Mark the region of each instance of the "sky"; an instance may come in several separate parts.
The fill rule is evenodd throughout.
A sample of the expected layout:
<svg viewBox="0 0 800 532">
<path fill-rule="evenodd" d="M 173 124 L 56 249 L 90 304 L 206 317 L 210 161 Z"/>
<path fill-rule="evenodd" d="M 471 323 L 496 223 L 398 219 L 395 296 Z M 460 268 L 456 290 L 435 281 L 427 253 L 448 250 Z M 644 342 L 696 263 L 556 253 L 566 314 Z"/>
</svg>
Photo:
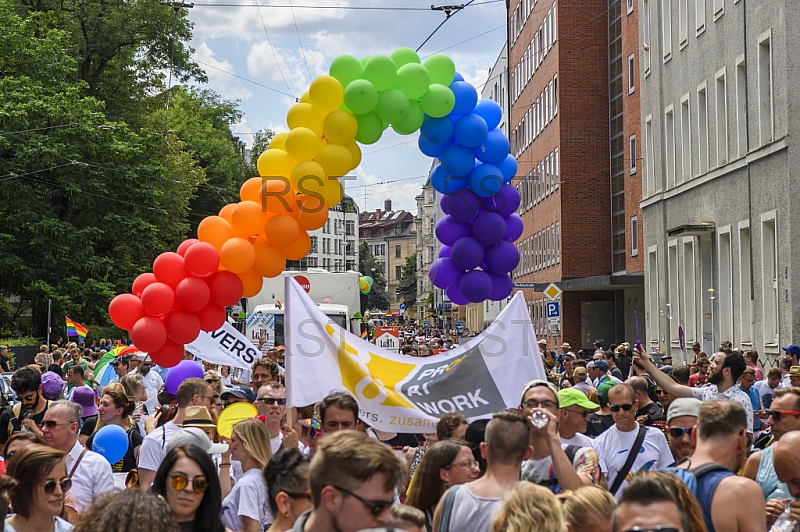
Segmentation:
<svg viewBox="0 0 800 532">
<path fill-rule="evenodd" d="M 254 132 L 266 128 L 286 132 L 286 113 L 317 76 L 327 74 L 331 61 L 342 53 L 357 56 L 386 54 L 404 45 L 416 50 L 447 17 L 443 11 L 431 9 L 431 0 L 198 0 L 188 12 L 189 20 L 194 24 L 192 46 L 195 51 L 193 57 L 208 74 L 208 87 L 228 100 L 237 100 L 244 117 L 232 130 L 250 147 Z M 362 146 L 362 162 L 345 184 L 345 192 L 353 197 L 361 210 L 383 209 L 384 199 L 392 199 L 392 209 L 416 212 L 416 197 L 427 177 L 432 160 L 419 152 L 416 142 L 418 134 L 401 136 L 389 128 L 376 144 Z M 464 78 L 480 90 L 501 51 L 506 35 L 505 0 L 474 0 L 470 6 L 454 13 L 418 52 L 422 59 L 439 52 L 449 55 Z M 440 7 L 454 4 L 436 3 Z"/>
</svg>

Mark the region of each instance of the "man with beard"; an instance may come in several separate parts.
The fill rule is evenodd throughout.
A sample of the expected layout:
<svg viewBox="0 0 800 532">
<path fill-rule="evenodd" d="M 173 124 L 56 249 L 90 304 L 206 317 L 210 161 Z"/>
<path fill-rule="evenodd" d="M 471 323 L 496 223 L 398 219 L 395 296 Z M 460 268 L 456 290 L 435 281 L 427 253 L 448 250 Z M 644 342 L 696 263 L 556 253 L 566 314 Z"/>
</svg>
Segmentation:
<svg viewBox="0 0 800 532">
<path fill-rule="evenodd" d="M 645 350 L 637 346 L 634 356 L 634 361 L 643 367 L 662 389 L 675 397 L 694 397 L 702 401 L 709 401 L 722 398 L 731 400 L 742 405 L 746 414 L 748 433 L 753 434 L 754 415 L 752 404 L 749 396 L 743 391 L 736 384 L 746 368 L 746 364 L 742 355 L 736 352 L 729 353 L 719 352 L 715 353 L 711 360 L 710 371 L 708 378 L 709 385 L 701 388 L 692 388 L 678 384 L 670 377 L 658 369 L 654 363 L 649 359 Z"/>
<path fill-rule="evenodd" d="M 5 409 L 0 416 L 0 444 L 5 443 L 10 435 L 21 431 L 23 427 L 32 432 L 38 433 L 49 404 L 42 394 L 41 373 L 38 369 L 30 366 L 25 366 L 14 373 L 11 380 L 11 387 L 21 402 Z"/>
<path fill-rule="evenodd" d="M 695 450 L 696 444 L 692 436 L 692 431 L 696 427 L 699 407 L 702 404 L 698 399 L 685 397 L 676 399 L 671 403 L 667 415 L 667 438 L 676 463 L 681 463 L 686 459 L 690 458 Z"/>
<path fill-rule="evenodd" d="M 155 397 L 159 392 L 164 383 L 162 377 L 157 373 L 151 370 L 153 366 L 153 362 L 148 358 L 139 365 L 138 373 L 142 375 L 143 384 L 147 393 L 148 397 Z"/>
</svg>

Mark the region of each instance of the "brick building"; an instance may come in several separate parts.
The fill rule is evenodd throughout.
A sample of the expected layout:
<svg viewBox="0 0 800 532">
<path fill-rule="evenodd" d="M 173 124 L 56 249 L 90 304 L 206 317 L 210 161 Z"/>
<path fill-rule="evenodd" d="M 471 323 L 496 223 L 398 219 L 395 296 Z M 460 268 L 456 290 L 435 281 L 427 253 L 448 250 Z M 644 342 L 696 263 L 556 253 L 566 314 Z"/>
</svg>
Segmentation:
<svg viewBox="0 0 800 532">
<path fill-rule="evenodd" d="M 515 183 L 523 199 L 518 212 L 525 223 L 525 230 L 517 243 L 522 260 L 513 275 L 515 283 L 535 283 L 535 288 L 523 288 L 537 335 L 547 338 L 551 347 L 568 341 L 574 349 L 589 348 L 594 340 L 600 340 L 607 346 L 610 342 L 635 339 L 634 310 L 643 313 L 643 272 L 638 252 L 641 240 L 639 235 L 641 187 L 636 174 L 639 103 L 635 82 L 631 91 L 628 79 L 636 80 L 636 55 L 638 51 L 638 28 L 635 9 L 628 10 L 628 0 L 588 0 L 581 2 L 512 0 L 509 5 L 509 125 L 512 153 L 520 164 Z M 564 291 L 560 297 L 561 321 L 549 327 L 544 290 L 552 282 Z M 628 72 L 628 55 L 633 54 L 633 76 Z"/>
</svg>

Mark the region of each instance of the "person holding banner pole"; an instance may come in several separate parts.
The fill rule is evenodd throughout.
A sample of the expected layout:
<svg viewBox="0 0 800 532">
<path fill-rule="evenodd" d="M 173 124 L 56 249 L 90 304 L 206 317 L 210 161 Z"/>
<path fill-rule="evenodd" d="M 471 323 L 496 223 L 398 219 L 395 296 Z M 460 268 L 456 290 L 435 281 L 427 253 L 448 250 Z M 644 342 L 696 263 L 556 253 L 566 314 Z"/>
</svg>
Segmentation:
<svg viewBox="0 0 800 532">
<path fill-rule="evenodd" d="M 264 384 L 258 391 L 258 396 L 255 402 L 259 415 L 263 417 L 269 436 L 272 454 L 277 454 L 281 449 L 298 448 L 303 451 L 304 447 L 298 440 L 298 436 L 287 420 L 286 393 L 284 386 L 275 381 Z"/>
</svg>

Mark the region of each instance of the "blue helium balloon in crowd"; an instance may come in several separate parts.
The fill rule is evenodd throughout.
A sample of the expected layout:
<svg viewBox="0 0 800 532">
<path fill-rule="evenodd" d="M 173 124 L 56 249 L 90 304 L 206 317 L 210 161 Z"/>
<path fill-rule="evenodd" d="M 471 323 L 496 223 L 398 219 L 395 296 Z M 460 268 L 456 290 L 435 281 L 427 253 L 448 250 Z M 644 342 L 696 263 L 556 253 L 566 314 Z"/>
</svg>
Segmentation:
<svg viewBox="0 0 800 532">
<path fill-rule="evenodd" d="M 117 425 L 106 425 L 99 429 L 94 436 L 92 446 L 92 450 L 105 458 L 112 465 L 116 463 L 123 458 L 127 451 L 128 447 L 128 437 L 125 429 Z"/>
</svg>

